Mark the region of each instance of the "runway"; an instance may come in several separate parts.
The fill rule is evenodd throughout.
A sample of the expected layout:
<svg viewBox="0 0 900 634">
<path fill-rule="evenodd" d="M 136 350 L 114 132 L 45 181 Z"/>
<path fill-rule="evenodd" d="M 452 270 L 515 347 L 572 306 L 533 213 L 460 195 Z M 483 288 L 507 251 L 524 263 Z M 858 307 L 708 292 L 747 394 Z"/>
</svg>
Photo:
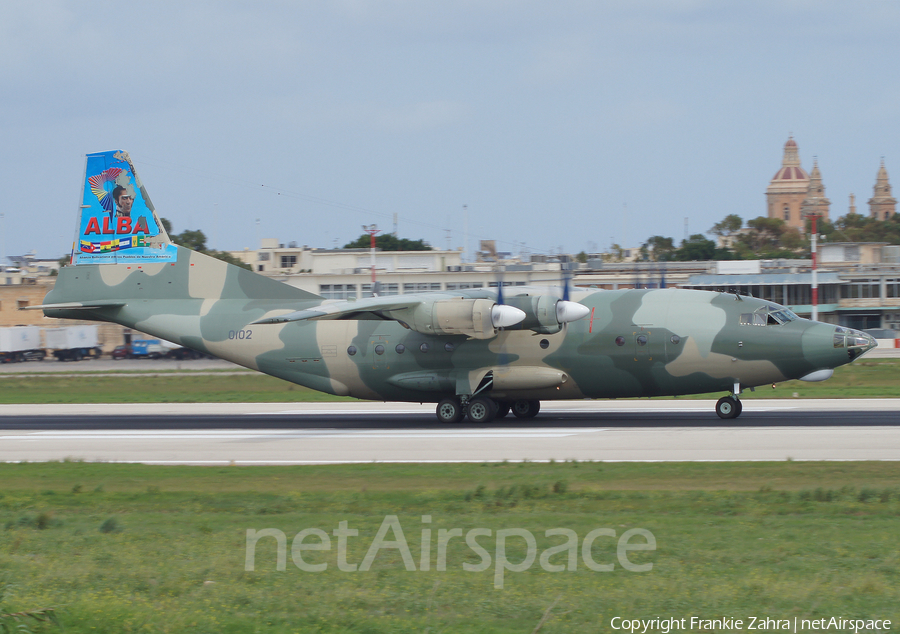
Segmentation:
<svg viewBox="0 0 900 634">
<path fill-rule="evenodd" d="M 464 462 L 577 460 L 582 461 L 703 461 L 826 460 L 900 460 L 900 399 L 868 400 L 747 400 L 741 418 L 723 422 L 714 414 L 712 401 L 586 401 L 546 403 L 539 417 L 527 421 L 510 417 L 487 425 L 460 424 L 450 427 L 437 424 L 432 405 L 381 403 L 41 405 L 0 405 L 0 462 L 75 460 L 156 464 L 236 465 L 357 463 L 362 462 Z"/>
</svg>

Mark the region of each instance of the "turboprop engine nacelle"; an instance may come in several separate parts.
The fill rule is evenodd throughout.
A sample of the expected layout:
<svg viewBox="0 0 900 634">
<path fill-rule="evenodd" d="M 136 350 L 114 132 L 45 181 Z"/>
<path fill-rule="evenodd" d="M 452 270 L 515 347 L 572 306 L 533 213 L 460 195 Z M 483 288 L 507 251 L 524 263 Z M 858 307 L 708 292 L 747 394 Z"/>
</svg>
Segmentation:
<svg viewBox="0 0 900 634">
<path fill-rule="evenodd" d="M 582 304 L 575 302 L 563 300 L 547 295 L 529 295 L 525 296 L 516 296 L 508 298 L 508 304 L 522 310 L 526 316 L 521 322 L 521 328 L 530 330 L 542 334 L 553 334 L 560 331 L 563 324 L 581 319 L 590 314 L 590 309 Z"/>
<path fill-rule="evenodd" d="M 391 311 L 386 311 L 390 316 L 416 332 L 432 335 L 463 335 L 476 339 L 488 339 L 496 336 L 498 329 L 513 326 L 526 319 L 526 313 L 518 308 L 508 305 L 500 305 L 489 299 L 471 299 L 455 298 L 422 303 L 414 307 Z"/>
</svg>

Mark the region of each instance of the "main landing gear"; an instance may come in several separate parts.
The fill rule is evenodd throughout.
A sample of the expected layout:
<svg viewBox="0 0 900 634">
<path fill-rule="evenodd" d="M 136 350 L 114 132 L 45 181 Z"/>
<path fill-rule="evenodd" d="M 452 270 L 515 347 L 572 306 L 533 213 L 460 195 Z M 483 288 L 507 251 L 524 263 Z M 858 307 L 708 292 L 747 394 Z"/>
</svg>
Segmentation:
<svg viewBox="0 0 900 634">
<path fill-rule="evenodd" d="M 733 419 L 739 417 L 742 411 L 742 404 L 737 396 L 740 394 L 740 383 L 735 383 L 733 391 L 731 395 L 720 398 L 716 404 L 716 412 L 719 417 L 723 419 Z"/>
<path fill-rule="evenodd" d="M 451 424 L 460 422 L 465 415 L 472 422 L 478 424 L 485 424 L 508 415 L 510 411 L 518 418 L 531 418 L 537 415 L 540 409 L 540 401 L 522 399 L 513 401 L 492 399 L 488 397 L 480 396 L 464 402 L 459 397 L 448 397 L 439 402 L 436 409 L 436 414 L 439 421 L 444 424 Z"/>
</svg>

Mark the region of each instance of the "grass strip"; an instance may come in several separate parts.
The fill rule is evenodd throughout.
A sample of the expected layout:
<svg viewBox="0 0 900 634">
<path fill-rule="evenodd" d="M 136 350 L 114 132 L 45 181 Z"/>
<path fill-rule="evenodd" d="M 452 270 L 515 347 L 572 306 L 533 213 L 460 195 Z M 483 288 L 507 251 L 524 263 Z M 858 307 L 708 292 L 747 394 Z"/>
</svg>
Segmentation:
<svg viewBox="0 0 900 634">
<path fill-rule="evenodd" d="M 344 465 L 297 467 L 164 467 L 76 463 L 0 464 L 0 614 L 52 609 L 66 632 L 483 632 L 559 632 L 608 632 L 611 617 L 739 618 L 814 619 L 830 617 L 900 619 L 896 530 L 900 504 L 900 466 L 894 463 L 611 464 L 591 463 L 448 465 Z M 359 566 L 387 516 L 396 516 L 410 551 L 413 571 L 398 547 L 379 550 L 368 571 L 344 572 L 338 569 L 336 530 L 342 521 L 360 534 L 347 538 L 346 562 Z M 526 530 L 534 536 L 538 556 L 526 571 L 504 571 L 502 590 L 496 587 L 497 530 Z M 491 535 L 476 538 L 494 562 L 483 571 L 466 571 L 462 564 L 478 565 L 483 559 L 458 536 L 446 546 L 446 570 L 438 570 L 438 530 L 491 529 Z M 304 563 L 328 565 L 323 572 L 299 570 L 292 557 L 291 539 L 306 528 L 319 528 L 331 538 L 331 551 L 298 551 Z M 630 572 L 620 563 L 616 539 L 636 527 L 653 533 L 656 550 L 629 552 L 631 564 L 653 564 L 652 571 Z M 246 571 L 247 529 L 282 531 L 288 540 L 285 570 L 277 570 L 276 537 L 263 537 L 256 546 L 254 571 Z M 547 563 L 563 567 L 554 573 L 539 565 L 541 555 L 566 540 L 544 533 L 553 527 L 573 531 L 578 541 L 574 570 L 567 570 L 567 552 L 547 555 Z M 594 562 L 615 565 L 612 571 L 593 571 L 584 562 L 583 539 L 594 529 L 608 528 L 616 537 L 598 536 L 587 550 Z M 511 563 L 521 562 L 527 554 L 523 537 L 508 536 L 506 552 Z"/>
<path fill-rule="evenodd" d="M 257 373 L 218 376 L 202 374 L 175 374 L 162 376 L 88 375 L 8 377 L 0 380 L 0 403 L 10 404 L 159 403 L 231 402 L 294 402 L 357 401 L 351 398 L 335 396 L 319 392 L 269 376 Z"/>
</svg>

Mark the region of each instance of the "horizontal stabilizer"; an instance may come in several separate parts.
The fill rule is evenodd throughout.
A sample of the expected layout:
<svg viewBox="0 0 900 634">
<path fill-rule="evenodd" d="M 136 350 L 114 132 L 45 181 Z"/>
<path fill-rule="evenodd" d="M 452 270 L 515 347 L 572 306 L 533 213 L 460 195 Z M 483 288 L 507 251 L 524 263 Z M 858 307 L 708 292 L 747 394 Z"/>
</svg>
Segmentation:
<svg viewBox="0 0 900 634">
<path fill-rule="evenodd" d="M 85 310 L 124 306 L 127 302 L 120 300 L 98 300 L 89 302 L 69 302 L 28 306 L 20 308 L 20 310 L 42 310 L 46 309 L 57 310 Z"/>
</svg>

